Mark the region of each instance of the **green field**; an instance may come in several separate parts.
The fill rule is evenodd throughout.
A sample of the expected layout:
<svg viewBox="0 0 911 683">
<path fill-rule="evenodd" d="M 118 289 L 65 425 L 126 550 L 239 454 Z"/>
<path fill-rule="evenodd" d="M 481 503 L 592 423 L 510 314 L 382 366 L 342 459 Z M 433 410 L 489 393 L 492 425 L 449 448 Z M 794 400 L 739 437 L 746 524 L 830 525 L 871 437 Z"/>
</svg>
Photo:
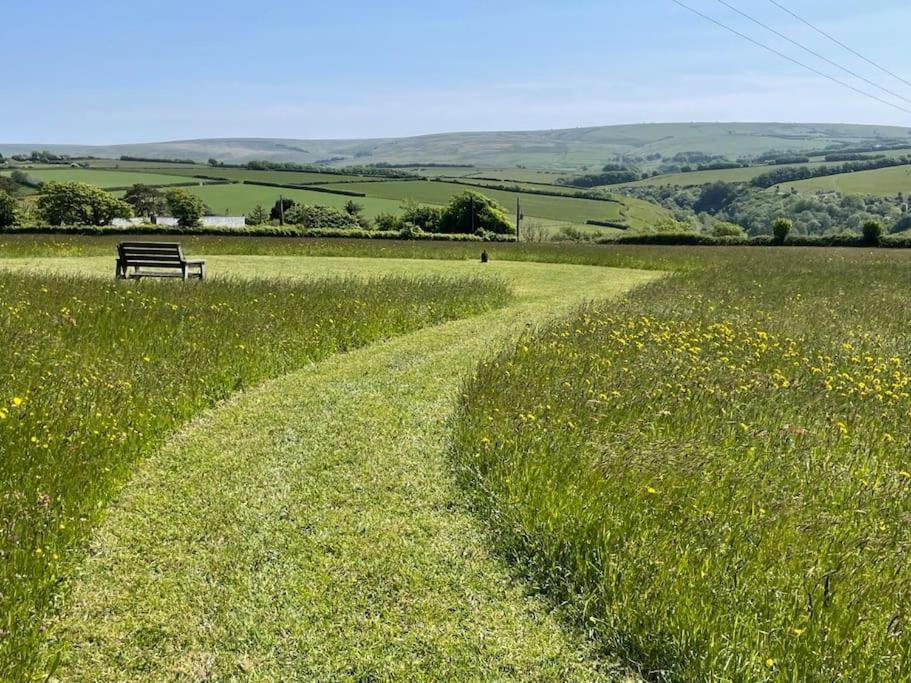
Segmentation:
<svg viewBox="0 0 911 683">
<path fill-rule="evenodd" d="M 216 168 L 205 166 L 187 166 L 176 168 L 171 171 L 176 175 L 194 176 L 199 175 L 237 181 L 247 180 L 283 184 L 315 184 L 338 183 L 349 181 L 357 181 L 361 182 L 370 181 L 370 177 L 332 173 L 277 171 L 263 171 L 240 168 Z"/>
<path fill-rule="evenodd" d="M 698 171 L 661 175 L 619 186 L 602 186 L 601 190 L 613 187 L 659 186 L 667 185 L 690 186 L 699 185 L 716 182 L 745 183 L 762 174 L 781 168 L 808 167 L 812 168 L 827 165 L 825 162 L 813 162 L 806 164 L 754 166 L 744 168 Z"/>
<path fill-rule="evenodd" d="M 239 215 L 248 213 L 259 204 L 268 210 L 277 202 L 280 195 L 297 203 L 343 208 L 348 201 L 354 201 L 364 207 L 364 214 L 371 218 L 381 213 L 399 213 L 401 202 L 385 199 L 353 197 L 320 192 L 263 186 L 234 184 L 227 185 L 210 185 L 188 188 L 194 194 L 203 199 L 215 215 Z"/>
<path fill-rule="evenodd" d="M 203 182 L 176 175 L 142 172 L 134 172 L 128 173 L 115 170 L 63 168 L 65 169 L 44 169 L 36 170 L 30 169 L 26 171 L 30 178 L 43 182 L 62 181 L 75 181 L 88 183 L 103 188 L 110 188 L 125 187 L 139 183 L 149 185 L 172 185 L 176 183 L 191 182 Z M 4 171 L 3 175 L 9 175 L 10 171 Z"/>
<path fill-rule="evenodd" d="M 480 169 L 475 169 L 464 177 L 471 178 L 494 178 L 500 180 L 509 180 L 518 182 L 537 183 L 554 183 L 560 178 L 573 173 L 569 172 L 551 171 L 523 168 L 482 168 Z"/>
<path fill-rule="evenodd" d="M 830 192 L 839 192 L 843 194 L 865 194 L 885 196 L 895 195 L 899 193 L 907 194 L 911 193 L 911 167 L 907 166 L 896 167 L 814 178 L 782 184 L 781 189 L 795 189 L 800 192 L 813 193 L 821 191 Z"/>
</svg>

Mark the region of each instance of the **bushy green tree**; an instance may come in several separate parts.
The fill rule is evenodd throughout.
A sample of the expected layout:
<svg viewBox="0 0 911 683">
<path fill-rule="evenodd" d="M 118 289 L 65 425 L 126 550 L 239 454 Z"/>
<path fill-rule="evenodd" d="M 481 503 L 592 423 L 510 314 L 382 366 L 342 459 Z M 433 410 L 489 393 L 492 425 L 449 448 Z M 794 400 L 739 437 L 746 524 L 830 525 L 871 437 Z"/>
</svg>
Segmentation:
<svg viewBox="0 0 911 683">
<path fill-rule="evenodd" d="M 412 200 L 406 200 L 402 205 L 401 222 L 410 223 L 417 227 L 424 232 L 430 232 L 434 233 L 442 231 L 444 209 L 440 207 L 429 206 L 420 204 Z"/>
<path fill-rule="evenodd" d="M 403 225 L 402 219 L 397 215 L 390 213 L 383 213 L 376 216 L 375 221 L 377 230 L 384 231 L 394 231 L 401 230 Z"/>
<path fill-rule="evenodd" d="M 177 219 L 179 226 L 186 228 L 194 227 L 198 225 L 200 220 L 207 210 L 206 206 L 202 199 L 182 188 L 175 188 L 167 191 L 166 196 L 169 211 L 173 217 Z"/>
<path fill-rule="evenodd" d="M 780 217 L 774 221 L 772 228 L 772 232 L 775 242 L 780 243 L 778 244 L 784 243 L 791 231 L 794 223 L 788 218 Z"/>
<path fill-rule="evenodd" d="M 358 227 L 356 219 L 346 212 L 332 207 L 297 204 L 285 213 L 285 221 L 290 224 L 299 225 L 310 228 L 325 228 L 350 229 Z"/>
<path fill-rule="evenodd" d="M 874 220 L 867 220 L 862 227 L 862 234 L 864 243 L 871 246 L 879 245 L 881 241 L 883 233 L 883 228 L 881 222 Z"/>
<path fill-rule="evenodd" d="M 253 225 L 260 225 L 266 223 L 269 218 L 269 214 L 262 205 L 257 205 L 246 215 L 247 223 Z"/>
<path fill-rule="evenodd" d="M 124 193 L 123 200 L 132 206 L 135 214 L 141 216 L 149 216 L 153 214 L 162 214 L 168 210 L 168 204 L 165 196 L 159 189 L 143 184 L 135 184 Z"/>
<path fill-rule="evenodd" d="M 467 233 L 485 231 L 497 234 L 514 234 L 515 228 L 503 209 L 495 201 L 484 195 L 473 191 L 466 191 L 453 197 L 450 204 L 443 210 L 440 227 L 443 233 Z"/>
<path fill-rule="evenodd" d="M 293 200 L 286 198 L 279 198 L 270 210 L 270 220 L 280 220 L 283 214 L 288 212 L 296 204 Z"/>
<path fill-rule="evenodd" d="M 105 225 L 115 218 L 130 218 L 133 214 L 132 207 L 127 203 L 118 199 L 111 194 L 95 186 L 85 183 L 71 181 L 67 182 L 54 182 L 43 183 L 38 201 L 39 216 L 52 225 Z"/>
<path fill-rule="evenodd" d="M 344 207 L 345 212 L 352 216 L 356 217 L 362 214 L 364 209 L 363 205 L 358 203 L 353 200 L 348 200 Z"/>
<path fill-rule="evenodd" d="M 6 192 L 0 189 L 0 227 L 7 227 L 16 224 L 16 203 L 12 196 Z"/>
</svg>

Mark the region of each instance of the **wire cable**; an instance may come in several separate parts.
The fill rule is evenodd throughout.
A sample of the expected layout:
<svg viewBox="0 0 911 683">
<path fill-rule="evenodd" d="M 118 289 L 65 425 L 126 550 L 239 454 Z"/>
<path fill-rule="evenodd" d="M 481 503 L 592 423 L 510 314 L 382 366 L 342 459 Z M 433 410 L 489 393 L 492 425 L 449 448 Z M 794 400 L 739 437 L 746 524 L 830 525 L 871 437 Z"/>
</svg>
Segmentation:
<svg viewBox="0 0 911 683">
<path fill-rule="evenodd" d="M 774 5 L 791 16 L 849 52 L 890 76 L 911 87 L 911 82 L 910 82 L 855 50 L 825 31 L 821 29 L 775 0 L 768 0 Z"/>
<path fill-rule="evenodd" d="M 911 109 L 887 100 L 874 94 L 865 91 L 802 62 L 739 31 L 701 12 L 679 0 L 671 0 L 671 1 L 689 11 L 718 26 L 748 41 L 753 44 L 778 56 L 819 76 L 851 90 L 856 93 L 874 100 L 905 113 L 911 114 Z"/>
<path fill-rule="evenodd" d="M 724 0 L 716 0 L 721 4 L 747 19 L 795 46 L 820 59 L 854 77 L 896 98 L 911 104 L 911 99 L 891 90 L 840 64 L 820 53 L 791 38 L 765 23 L 755 18 Z"/>
</svg>

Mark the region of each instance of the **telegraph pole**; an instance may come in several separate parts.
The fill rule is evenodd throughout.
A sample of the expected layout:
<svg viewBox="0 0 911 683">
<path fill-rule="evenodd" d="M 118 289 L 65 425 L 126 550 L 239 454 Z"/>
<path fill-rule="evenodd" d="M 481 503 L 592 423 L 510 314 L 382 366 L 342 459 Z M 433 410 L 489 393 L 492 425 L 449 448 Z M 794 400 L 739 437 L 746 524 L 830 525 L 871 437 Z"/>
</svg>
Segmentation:
<svg viewBox="0 0 911 683">
<path fill-rule="evenodd" d="M 516 202 L 516 242 L 520 241 L 520 227 L 521 221 L 520 200 L 517 195 Z"/>
<path fill-rule="evenodd" d="M 475 222 L 476 222 L 475 215 L 475 209 L 474 200 L 473 196 L 470 196 L 470 201 L 471 223 L 471 231 L 473 235 L 476 231 Z"/>
</svg>

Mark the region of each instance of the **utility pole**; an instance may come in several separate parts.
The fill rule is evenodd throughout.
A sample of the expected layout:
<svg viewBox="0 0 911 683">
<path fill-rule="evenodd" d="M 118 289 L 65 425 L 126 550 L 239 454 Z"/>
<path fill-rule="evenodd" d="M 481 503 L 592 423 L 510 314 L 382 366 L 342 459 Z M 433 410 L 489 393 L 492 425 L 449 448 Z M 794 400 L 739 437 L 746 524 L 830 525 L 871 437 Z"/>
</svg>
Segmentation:
<svg viewBox="0 0 911 683">
<path fill-rule="evenodd" d="M 475 209 L 474 200 L 473 196 L 470 196 L 470 201 L 471 223 L 471 231 L 473 235 L 476 231 L 475 222 L 476 222 L 475 215 Z"/>
<path fill-rule="evenodd" d="M 517 195 L 516 202 L 516 242 L 520 241 L 520 231 L 521 219 L 520 200 Z"/>
<path fill-rule="evenodd" d="M 284 227 L 284 204 L 283 197 L 284 196 L 280 195 L 279 207 L 280 211 L 280 225 Z"/>
</svg>

